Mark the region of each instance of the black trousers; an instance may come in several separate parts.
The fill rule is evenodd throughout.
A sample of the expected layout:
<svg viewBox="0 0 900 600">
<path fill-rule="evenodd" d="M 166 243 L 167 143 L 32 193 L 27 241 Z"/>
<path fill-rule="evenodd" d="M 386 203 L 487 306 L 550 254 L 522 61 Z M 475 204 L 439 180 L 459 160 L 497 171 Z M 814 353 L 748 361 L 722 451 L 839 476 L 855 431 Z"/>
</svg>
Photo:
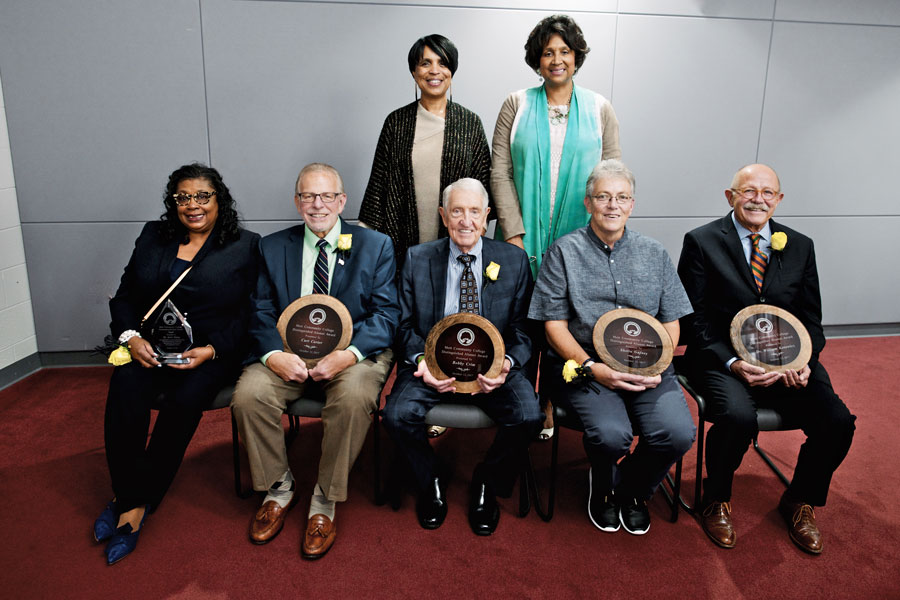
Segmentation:
<svg viewBox="0 0 900 600">
<path fill-rule="evenodd" d="M 713 424 L 707 436 L 706 454 L 707 478 L 704 483 L 704 501 L 731 501 L 733 476 L 757 431 L 756 408 L 773 408 L 787 418 L 800 424 L 807 438 L 800 448 L 795 472 L 787 493 L 794 499 L 819 507 L 825 504 L 832 476 L 849 450 L 855 429 L 855 418 L 834 391 L 825 368 L 816 363 L 811 372 L 807 386 L 800 389 L 787 388 L 779 382 L 765 388 L 749 386 L 722 368 L 704 371 L 693 377 L 708 403 L 707 417 Z"/>
<path fill-rule="evenodd" d="M 440 476 L 436 455 L 427 438 L 425 414 L 440 401 L 478 405 L 498 426 L 497 433 L 483 460 L 476 468 L 473 481 L 486 484 L 498 495 L 508 497 L 522 468 L 522 460 L 528 445 L 540 429 L 543 419 L 533 385 L 519 368 L 510 372 L 504 385 L 488 394 L 440 394 L 413 375 L 414 371 L 407 365 L 399 370 L 391 395 L 387 398 L 384 413 L 384 426 L 410 464 L 420 491 L 425 489 L 434 476 Z"/>
<path fill-rule="evenodd" d="M 106 406 L 104 428 L 106 455 L 114 492 L 120 513 L 149 504 L 152 511 L 160 503 L 173 480 L 189 443 L 201 419 L 203 409 L 209 405 L 222 387 L 233 381 L 240 370 L 238 365 L 217 361 L 206 361 L 196 369 L 183 371 L 165 367 L 145 368 L 134 362 L 115 368 L 110 383 Z M 147 441 L 151 412 L 153 407 L 159 407 L 159 413 L 148 445 Z M 165 394 L 161 404 L 155 403 L 160 394 Z"/>
</svg>

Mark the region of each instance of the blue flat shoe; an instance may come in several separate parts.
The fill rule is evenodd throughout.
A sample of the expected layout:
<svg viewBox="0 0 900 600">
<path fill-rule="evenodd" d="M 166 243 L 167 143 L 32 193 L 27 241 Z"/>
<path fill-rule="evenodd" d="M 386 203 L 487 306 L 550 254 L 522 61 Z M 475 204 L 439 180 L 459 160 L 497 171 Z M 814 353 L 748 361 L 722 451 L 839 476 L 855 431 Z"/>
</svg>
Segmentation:
<svg viewBox="0 0 900 600">
<path fill-rule="evenodd" d="M 95 521 L 93 527 L 93 534 L 95 541 L 100 542 L 107 540 L 113 536 L 116 530 L 116 525 L 118 518 L 115 501 L 110 501 L 100 515 Z"/>
<path fill-rule="evenodd" d="M 146 509 L 138 529 L 135 531 L 132 530 L 131 524 L 127 523 L 115 530 L 106 547 L 105 551 L 108 565 L 112 565 L 128 556 L 136 547 L 139 535 L 143 528 L 143 524 L 148 511 Z"/>
</svg>

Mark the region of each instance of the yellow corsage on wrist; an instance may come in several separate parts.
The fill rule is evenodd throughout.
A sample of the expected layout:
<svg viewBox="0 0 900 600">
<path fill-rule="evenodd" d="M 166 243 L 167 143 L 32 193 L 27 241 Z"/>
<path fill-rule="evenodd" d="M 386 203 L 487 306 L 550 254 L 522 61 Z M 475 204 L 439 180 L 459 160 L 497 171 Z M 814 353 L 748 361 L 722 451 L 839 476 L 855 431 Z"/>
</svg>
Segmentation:
<svg viewBox="0 0 900 600">
<path fill-rule="evenodd" d="M 773 250 L 778 251 L 782 251 L 786 247 L 787 241 L 787 235 L 783 232 L 779 231 L 772 234 L 771 243 L 770 245 Z"/>
<path fill-rule="evenodd" d="M 562 375 L 566 383 L 570 383 L 579 376 L 578 370 L 580 366 L 578 362 L 570 359 L 566 361 L 563 367 L 562 371 Z"/>
<path fill-rule="evenodd" d="M 344 252 L 351 250 L 352 244 L 352 234 L 340 234 L 338 238 L 337 245 L 337 250 Z"/>
<path fill-rule="evenodd" d="M 499 276 L 500 265 L 492 261 L 485 269 L 484 275 L 488 280 L 492 281 L 496 281 Z"/>
<path fill-rule="evenodd" d="M 124 346 L 118 346 L 110 355 L 108 359 L 108 363 L 117 366 L 128 364 L 132 361 L 132 357 L 128 349 Z"/>
</svg>

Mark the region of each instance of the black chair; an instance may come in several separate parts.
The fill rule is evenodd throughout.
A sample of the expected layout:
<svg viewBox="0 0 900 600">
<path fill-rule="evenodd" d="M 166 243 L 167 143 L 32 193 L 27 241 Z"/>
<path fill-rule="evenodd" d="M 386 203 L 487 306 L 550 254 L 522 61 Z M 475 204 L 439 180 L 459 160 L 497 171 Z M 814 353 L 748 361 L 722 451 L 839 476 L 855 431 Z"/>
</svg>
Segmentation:
<svg viewBox="0 0 900 600">
<path fill-rule="evenodd" d="M 680 383 L 697 405 L 698 416 L 696 476 L 694 491 L 694 505 L 689 505 L 683 498 L 679 497 L 679 504 L 690 514 L 695 514 L 702 497 L 702 483 L 705 436 L 705 426 L 708 421 L 706 417 L 706 402 L 685 374 L 686 368 L 684 356 L 677 356 L 674 361 L 677 376 Z M 785 418 L 775 410 L 770 408 L 758 408 L 757 413 L 757 423 L 758 431 L 753 440 L 753 448 L 787 488 L 790 484 L 790 480 L 785 476 L 759 444 L 758 437 L 758 432 L 795 430 L 800 428 L 799 424 Z"/>
<path fill-rule="evenodd" d="M 491 428 L 496 426 L 495 422 L 480 408 L 474 405 L 460 403 L 440 402 L 427 412 L 425 416 L 425 426 L 437 425 L 455 429 L 474 429 Z M 533 477 L 527 471 L 520 476 L 519 491 L 519 517 L 525 517 L 530 511 L 530 501 L 528 483 Z M 375 452 L 376 472 L 376 478 L 379 472 L 377 465 L 380 465 L 378 437 L 378 417 L 382 416 L 380 410 L 376 412 L 375 425 L 376 432 L 374 448 Z M 380 493 L 380 485 L 376 481 L 377 498 L 379 505 L 384 503 L 383 497 Z M 526 457 L 525 463 L 530 469 L 530 457 Z"/>
<path fill-rule="evenodd" d="M 311 418 L 320 418 L 325 402 L 324 392 L 317 386 L 311 386 L 308 394 L 301 397 L 287 405 L 284 414 L 288 416 L 288 428 L 285 434 L 285 442 L 288 447 L 300 432 L 300 417 Z M 233 412 L 231 416 L 235 494 L 242 499 L 249 498 L 254 492 L 251 486 L 244 490 L 241 480 L 241 467 L 239 434 Z M 380 440 L 379 429 L 377 425 L 377 416 L 380 411 L 376 408 L 373 412 L 373 420 L 375 424 L 373 434 L 373 442 L 375 457 L 375 495 L 376 503 L 383 503 L 380 479 L 380 463 L 377 459 L 379 452 Z M 234 386 L 228 386 L 220 392 L 210 409 L 219 408 L 220 403 L 224 401 L 223 407 L 230 405 L 231 397 L 234 391 Z"/>
<path fill-rule="evenodd" d="M 526 472 L 531 478 L 529 487 L 534 498 L 535 510 L 545 522 L 549 522 L 553 517 L 555 509 L 557 470 L 558 472 L 558 449 L 561 427 L 584 433 L 584 426 L 576 413 L 568 411 L 554 402 L 554 433 L 552 441 L 549 490 L 547 508 L 542 507 L 533 473 L 532 465 L 530 463 Z M 673 479 L 669 474 L 659 488 L 663 493 L 665 498 L 671 509 L 670 522 L 677 522 L 680 494 L 682 463 L 680 458 L 675 465 L 675 475 Z M 665 483 L 667 483 L 671 489 L 667 489 Z"/>
</svg>

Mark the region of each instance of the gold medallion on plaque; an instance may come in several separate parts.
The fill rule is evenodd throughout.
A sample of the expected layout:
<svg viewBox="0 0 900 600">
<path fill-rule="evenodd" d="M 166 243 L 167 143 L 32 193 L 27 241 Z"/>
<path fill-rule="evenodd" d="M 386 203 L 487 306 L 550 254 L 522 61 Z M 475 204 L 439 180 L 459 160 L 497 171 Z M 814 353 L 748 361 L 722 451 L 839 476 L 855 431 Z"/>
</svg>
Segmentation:
<svg viewBox="0 0 900 600">
<path fill-rule="evenodd" d="M 425 342 L 425 360 L 429 370 L 436 379 L 456 378 L 455 385 L 457 393 L 471 393 L 481 390 L 477 380 L 478 373 L 490 378 L 497 377 L 501 372 L 505 356 L 505 345 L 501 334 L 493 324 L 482 316 L 472 313 L 455 313 L 444 318 L 432 327 Z"/>
<path fill-rule="evenodd" d="M 650 315 L 639 309 L 613 309 L 599 318 L 593 330 L 593 345 L 602 362 L 616 371 L 646 376 L 654 376 L 664 372 L 671 362 L 673 355 L 673 343 L 668 333 L 659 321 Z"/>
<path fill-rule="evenodd" d="M 782 308 L 765 304 L 758 304 L 749 306 L 738 312 L 731 322 L 730 333 L 732 344 L 739 358 L 753 365 L 761 367 L 770 372 L 775 371 L 800 370 L 809 362 L 812 352 L 812 342 L 807 330 L 797 317 Z"/>
<path fill-rule="evenodd" d="M 278 319 L 277 328 L 282 338 L 285 351 L 296 354 L 302 358 L 308 367 L 314 366 L 318 360 L 333 351 L 346 349 L 350 343 L 353 331 L 353 322 L 348 310 L 336 297 L 320 294 L 310 294 L 297 299 L 288 306 Z"/>
</svg>

